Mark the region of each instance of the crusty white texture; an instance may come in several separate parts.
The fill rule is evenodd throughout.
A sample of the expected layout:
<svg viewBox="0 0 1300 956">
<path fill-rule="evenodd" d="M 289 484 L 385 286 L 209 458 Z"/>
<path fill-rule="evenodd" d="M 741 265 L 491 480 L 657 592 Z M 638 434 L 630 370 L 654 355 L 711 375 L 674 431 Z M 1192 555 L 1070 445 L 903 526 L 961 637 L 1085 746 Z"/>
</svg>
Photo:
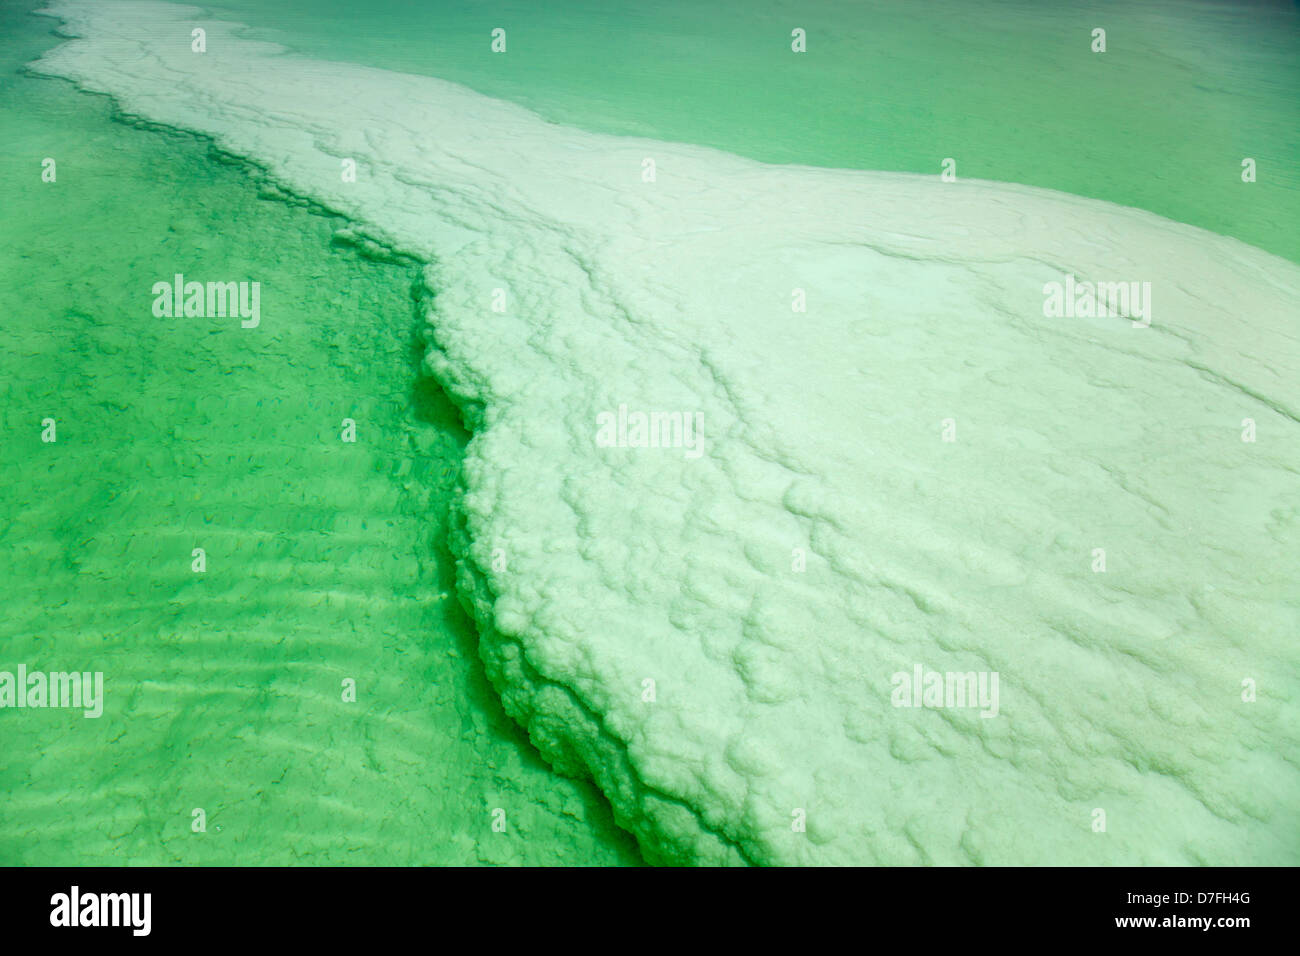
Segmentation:
<svg viewBox="0 0 1300 956">
<path fill-rule="evenodd" d="M 561 770 L 592 775 L 653 860 L 839 864 L 1295 864 L 1300 844 L 1296 717 L 1300 471 L 1300 267 L 1240 243 L 1132 209 L 1016 185 L 760 164 L 702 148 L 593 134 L 548 124 L 526 110 L 435 79 L 300 58 L 180 5 L 69 1 L 49 6 L 74 37 L 34 66 L 114 97 L 126 113 L 207 134 L 290 189 L 349 216 L 372 237 L 430 262 L 432 367 L 473 426 L 461 511 L 462 588 L 483 629 L 483 656 L 508 708 Z M 1150 282 L 1152 323 L 1043 316 L 1044 283 L 1082 279 Z M 892 707 L 892 674 L 998 671 L 1000 712 Z M 597 414 L 628 409 L 701 413 L 703 450 L 598 447 Z M 207 29 L 207 53 L 191 52 L 192 27 Z M 356 159 L 357 182 L 340 177 L 341 159 Z M 1242 441 L 1243 419 L 1255 421 L 1257 441 Z M 794 289 L 805 290 L 807 312 L 792 310 Z M 1244 680 L 1256 682 L 1258 701 L 1243 702 Z"/>
</svg>

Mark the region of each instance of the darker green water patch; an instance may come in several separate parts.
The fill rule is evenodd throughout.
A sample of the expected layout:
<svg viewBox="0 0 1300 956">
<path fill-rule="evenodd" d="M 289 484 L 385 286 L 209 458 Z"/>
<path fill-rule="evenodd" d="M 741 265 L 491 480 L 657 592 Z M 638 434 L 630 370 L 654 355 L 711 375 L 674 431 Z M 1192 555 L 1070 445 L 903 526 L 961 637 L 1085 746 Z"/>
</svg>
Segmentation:
<svg viewBox="0 0 1300 956">
<path fill-rule="evenodd" d="M 109 100 L 16 71 L 53 42 L 47 19 L 0 9 L 0 124 L 6 131 L 0 162 L 6 216 L 0 222 L 0 331 L 8 344 L 0 360 L 0 573 L 8 583 L 0 625 L 0 669 L 90 670 L 104 673 L 104 716 L 51 708 L 0 712 L 0 864 L 638 864 L 639 855 L 595 788 L 554 775 L 503 710 L 484 676 L 475 633 L 454 592 L 454 566 L 446 544 L 448 513 L 467 436 L 447 396 L 421 372 L 419 265 L 359 236 L 326 210 L 279 195 L 242 162 L 216 154 L 201 137 L 114 120 Z M 193 281 L 260 284 L 260 323 L 245 329 L 237 316 L 159 317 L 152 289 L 179 273 Z M 56 160 L 56 181 L 41 180 L 45 158 Z"/>
</svg>

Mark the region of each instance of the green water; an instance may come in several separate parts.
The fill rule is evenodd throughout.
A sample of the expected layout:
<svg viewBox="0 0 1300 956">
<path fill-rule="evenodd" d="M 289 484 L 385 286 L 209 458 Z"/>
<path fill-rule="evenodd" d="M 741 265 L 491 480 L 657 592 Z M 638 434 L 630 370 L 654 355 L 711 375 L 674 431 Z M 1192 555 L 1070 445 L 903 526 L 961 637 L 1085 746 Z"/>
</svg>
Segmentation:
<svg viewBox="0 0 1300 956">
<path fill-rule="evenodd" d="M 447 502 L 466 437 L 445 395 L 419 372 L 412 265 L 366 258 L 332 239 L 341 222 L 260 194 L 247 169 L 221 162 L 195 137 L 114 123 L 108 100 L 14 72 L 53 42 L 49 20 L 0 9 L 0 167 L 4 212 L 0 225 L 3 427 L 0 455 L 0 576 L 5 588 L 0 670 L 103 670 L 107 704 L 99 720 L 66 710 L 0 710 L 0 864 L 436 864 L 510 863 L 631 864 L 640 859 L 595 790 L 554 775 L 502 711 L 483 675 L 473 630 L 455 598 L 446 538 Z M 179 271 L 199 280 L 256 279 L 262 283 L 261 327 L 243 330 L 236 319 L 155 319 L 151 286 Z M 40 162 L 55 157 L 58 182 L 42 183 Z M 57 442 L 41 442 L 41 422 L 56 419 Z M 357 442 L 341 441 L 343 418 L 357 421 Z M 193 548 L 206 549 L 207 572 L 191 570 Z M 207 832 L 191 832 L 194 808 L 206 811 Z M 345 678 L 356 679 L 358 702 L 342 701 Z M 492 829 L 497 808 L 504 810 L 505 832 Z"/>
<path fill-rule="evenodd" d="M 256 27 L 255 34 L 318 58 L 350 61 L 455 80 L 491 96 L 520 102 L 556 122 L 601 131 L 708 145 L 763 161 L 938 174 L 943 158 L 955 158 L 959 176 L 1040 186 L 1135 207 L 1215 231 L 1300 262 L 1300 13 L 1294 3 L 1191 0 L 1107 0 L 1085 4 L 1047 0 L 767 0 L 703 3 L 693 0 L 617 4 L 596 0 L 410 3 L 405 0 L 278 0 L 271 15 L 262 0 L 222 0 L 212 10 Z M 807 53 L 791 52 L 791 29 L 806 30 Z M 1091 30 L 1106 29 L 1107 52 L 1091 52 Z M 506 29 L 506 53 L 491 52 L 491 30 Z M 1243 184 L 1241 161 L 1256 159 L 1257 182 Z"/>
<path fill-rule="evenodd" d="M 103 670 L 109 702 L 99 721 L 61 710 L 0 713 L 0 863 L 639 863 L 639 856 L 594 789 L 551 773 L 500 707 L 477 660 L 476 637 L 454 596 L 446 510 L 466 436 L 438 387 L 420 377 L 413 264 L 364 256 L 336 238 L 341 222 L 259 190 L 251 170 L 213 155 L 197 138 L 114 122 L 108 102 L 16 71 L 57 40 L 27 2 L 0 6 L 0 304 L 6 348 L 0 355 L 0 580 L 5 581 L 0 667 Z M 1300 42 L 1292 4 L 1104 3 L 1085 16 L 1066 3 L 661 3 L 652 8 L 594 3 L 328 3 L 312 0 L 229 0 L 215 8 L 306 54 L 441 76 L 589 129 L 710 145 L 766 161 L 936 173 L 943 157 L 957 158 L 959 175 L 1038 185 L 1149 209 L 1300 261 Z M 154 319 L 150 287 L 180 271 L 197 280 L 253 279 L 262 283 L 262 326 L 248 331 L 232 319 Z M 1088 51 L 1091 27 L 1108 29 L 1108 53 Z M 489 31 L 508 28 L 508 54 L 490 53 Z M 789 52 L 791 27 L 808 30 L 808 54 Z M 1243 156 L 1258 160 L 1259 182 L 1240 182 Z M 58 182 L 40 182 L 43 157 L 57 158 Z M 40 441 L 44 418 L 57 419 L 58 442 Z M 340 441 L 343 418 L 357 421 L 357 443 Z M 192 549 L 207 549 L 207 571 L 191 571 Z M 191 832 L 193 809 L 207 811 L 207 833 Z M 340 699 L 344 679 L 357 680 L 358 702 Z M 505 832 L 493 830 L 495 808 L 505 810 Z"/>
</svg>

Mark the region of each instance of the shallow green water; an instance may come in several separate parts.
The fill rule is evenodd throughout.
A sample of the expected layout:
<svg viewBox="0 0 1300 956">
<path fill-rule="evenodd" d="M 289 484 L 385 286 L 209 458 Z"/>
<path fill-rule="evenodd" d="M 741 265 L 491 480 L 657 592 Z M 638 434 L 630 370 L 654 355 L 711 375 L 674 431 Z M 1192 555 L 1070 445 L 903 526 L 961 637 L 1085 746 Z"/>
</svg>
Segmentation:
<svg viewBox="0 0 1300 956">
<path fill-rule="evenodd" d="M 465 437 L 437 387 L 418 379 L 410 265 L 364 258 L 334 239 L 339 222 L 258 192 L 245 167 L 219 161 L 195 138 L 112 123 L 107 101 L 13 72 L 51 43 L 50 24 L 9 6 L 0 11 L 0 169 L 5 215 L 0 228 L 0 306 L 5 320 L 0 572 L 7 585 L 0 665 L 105 670 L 109 712 L 97 722 L 59 711 L 0 714 L 0 863 L 310 863 L 639 862 L 595 791 L 551 774 L 500 709 L 476 658 L 474 632 L 456 603 L 445 539 L 447 501 Z M 960 175 L 1034 184 L 1150 209 L 1300 260 L 1295 8 L 1166 3 L 1101 7 L 1111 51 L 1098 57 L 1086 49 L 1091 20 L 1047 4 L 944 5 L 853 4 L 657 5 L 652 14 L 590 2 L 409 5 L 280 0 L 273 16 L 252 0 L 214 7 L 305 53 L 446 77 L 585 128 L 702 143 L 770 161 L 928 172 L 956 156 Z M 263 283 L 262 328 L 243 331 L 234 319 L 155 320 L 149 287 L 178 271 L 202 280 L 253 278 Z M 790 26 L 809 30 L 809 54 L 789 53 Z M 491 55 L 488 32 L 508 27 L 509 54 Z M 1240 158 L 1258 159 L 1260 182 L 1240 183 Z M 42 157 L 58 158 L 59 182 L 40 182 Z M 341 702 L 340 681 L 356 678 L 362 702 Z M 58 419 L 59 442 L 40 442 L 43 418 Z M 342 418 L 358 421 L 356 445 L 339 441 Z M 189 832 L 194 807 L 208 811 L 208 833 Z M 192 548 L 208 549 L 207 573 L 190 571 Z M 492 832 L 492 809 L 506 809 L 507 832 Z"/>
<path fill-rule="evenodd" d="M 245 168 L 221 162 L 196 138 L 113 123 L 108 100 L 13 72 L 51 43 L 50 21 L 3 9 L 0 172 L 5 214 L 0 222 L 3 424 L 0 446 L 0 577 L 5 583 L 0 668 L 102 670 L 108 697 L 103 718 L 55 709 L 0 712 L 0 864 L 187 863 L 223 864 L 634 863 L 640 858 L 594 790 L 551 773 L 503 711 L 481 672 L 474 632 L 457 602 L 445 540 L 446 505 L 465 438 L 451 405 L 430 380 L 418 380 L 411 265 L 371 260 L 332 240 L 338 221 L 260 194 Z M 179 271 L 199 280 L 256 279 L 262 283 L 261 327 L 243 330 L 236 319 L 155 319 L 151 285 Z M 42 183 L 40 161 L 57 158 L 58 182 Z M 356 444 L 340 441 L 343 418 L 357 421 Z M 193 809 L 207 811 L 207 833 L 190 832 Z M 358 703 L 342 702 L 343 679 L 357 680 Z M 57 443 L 41 442 L 41 422 L 57 421 Z M 207 572 L 192 572 L 192 548 L 207 552 Z M 506 810 L 504 833 L 492 829 L 495 808 Z"/>
<path fill-rule="evenodd" d="M 357 62 L 457 81 L 486 94 L 522 103 L 556 122 L 601 131 L 708 145 L 769 162 L 938 174 L 943 158 L 955 158 L 959 176 L 1035 185 L 1137 207 L 1239 239 L 1296 261 L 1300 256 L 1300 13 L 1294 3 L 1191 0 L 1107 0 L 1085 4 L 1047 0 L 820 0 L 701 3 L 696 0 L 668 0 L 650 5 L 567 0 L 563 3 L 375 0 L 360 6 L 340 0 L 277 0 L 273 14 L 262 0 L 223 0 L 212 10 L 256 27 L 256 34 L 316 57 Z M 1241 162 L 1246 156 L 1257 160 L 1258 181 L 1243 184 Z M 807 53 L 791 53 L 791 29 L 807 33 Z M 1091 30 L 1106 29 L 1107 52 L 1091 52 Z M 491 52 L 491 30 L 506 29 L 506 53 Z"/>
</svg>

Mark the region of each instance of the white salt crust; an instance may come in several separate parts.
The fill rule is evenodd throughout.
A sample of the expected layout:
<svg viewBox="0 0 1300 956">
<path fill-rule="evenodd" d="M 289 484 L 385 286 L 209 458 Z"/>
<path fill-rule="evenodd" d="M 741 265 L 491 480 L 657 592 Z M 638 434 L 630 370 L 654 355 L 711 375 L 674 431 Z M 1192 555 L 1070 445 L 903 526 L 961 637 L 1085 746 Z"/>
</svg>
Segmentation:
<svg viewBox="0 0 1300 956">
<path fill-rule="evenodd" d="M 592 775 L 653 861 L 837 864 L 1294 864 L 1300 856 L 1300 773 L 1295 766 L 1300 485 L 1300 267 L 1251 247 L 1140 211 L 1028 187 L 897 174 L 769 166 L 698 147 L 584 133 L 440 80 L 293 56 L 195 8 L 156 3 L 55 2 L 48 9 L 73 37 L 33 66 L 114 97 L 125 113 L 206 134 L 292 190 L 347 215 L 373 238 L 430 262 L 432 367 L 473 426 L 460 517 L 461 585 L 482 629 L 484 660 L 508 708 L 561 770 Z M 1043 317 L 1044 283 L 1081 279 L 1150 282 L 1153 321 Z M 701 413 L 704 455 L 692 460 L 681 449 L 598 447 L 596 415 L 620 408 Z M 999 673 L 999 713 L 891 706 L 892 674 L 925 670 Z M 191 52 L 193 27 L 207 30 L 207 53 Z M 357 160 L 357 182 L 342 182 L 341 159 Z M 806 290 L 807 313 L 792 312 L 792 289 Z M 506 312 L 492 311 L 494 289 L 505 289 Z M 1245 418 L 1256 422 L 1257 441 L 1241 440 Z"/>
</svg>

